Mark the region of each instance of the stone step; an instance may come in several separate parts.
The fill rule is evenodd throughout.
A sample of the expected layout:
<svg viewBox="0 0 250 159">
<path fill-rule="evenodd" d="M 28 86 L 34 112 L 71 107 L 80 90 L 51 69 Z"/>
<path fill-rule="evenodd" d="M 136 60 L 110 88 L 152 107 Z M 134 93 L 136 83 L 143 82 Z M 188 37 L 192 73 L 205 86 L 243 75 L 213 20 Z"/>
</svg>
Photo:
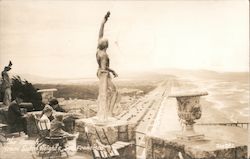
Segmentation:
<svg viewBox="0 0 250 159">
<path fill-rule="evenodd" d="M 109 148 L 99 150 L 95 149 L 93 151 L 96 158 L 108 158 L 116 156 L 119 156 L 119 154 L 118 150 L 130 145 L 132 143 L 120 141 L 118 141 L 113 144 L 112 145 L 112 151 L 110 147 L 107 147 Z"/>
<path fill-rule="evenodd" d="M 103 158 L 101 159 L 106 158 L 108 158 L 116 156 L 119 156 L 119 154 L 117 150 L 110 151 L 108 150 L 99 150 L 99 151 L 95 149 L 93 151 L 96 158 Z"/>
<path fill-rule="evenodd" d="M 113 144 L 112 145 L 113 148 L 117 149 L 117 150 L 125 147 L 131 144 L 132 143 L 120 141 L 118 141 Z"/>
</svg>

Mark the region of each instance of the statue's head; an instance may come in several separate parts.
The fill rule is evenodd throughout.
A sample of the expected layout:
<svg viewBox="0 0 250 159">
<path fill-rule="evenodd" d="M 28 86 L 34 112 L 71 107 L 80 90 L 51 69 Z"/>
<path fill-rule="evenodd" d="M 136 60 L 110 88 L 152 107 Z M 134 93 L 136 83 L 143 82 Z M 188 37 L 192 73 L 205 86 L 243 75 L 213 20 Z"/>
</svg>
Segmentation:
<svg viewBox="0 0 250 159">
<path fill-rule="evenodd" d="M 7 66 L 3 69 L 6 71 L 10 71 L 11 69 L 11 67 Z"/>
<path fill-rule="evenodd" d="M 108 48 L 108 39 L 104 38 L 101 38 L 98 42 L 98 47 L 100 50 L 104 50 L 104 49 Z"/>
<path fill-rule="evenodd" d="M 4 71 L 10 71 L 11 70 L 12 62 L 10 60 L 8 66 L 5 66 Z"/>
</svg>

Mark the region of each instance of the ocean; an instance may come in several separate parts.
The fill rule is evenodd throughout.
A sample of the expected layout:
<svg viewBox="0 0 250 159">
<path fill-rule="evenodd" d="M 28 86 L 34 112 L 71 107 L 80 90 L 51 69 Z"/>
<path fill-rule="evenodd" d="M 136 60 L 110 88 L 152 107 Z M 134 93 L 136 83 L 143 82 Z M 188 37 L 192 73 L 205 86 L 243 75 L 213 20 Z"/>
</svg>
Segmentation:
<svg viewBox="0 0 250 159">
<path fill-rule="evenodd" d="M 208 106 L 224 114 L 229 121 L 234 122 L 249 122 L 249 116 L 250 112 L 249 103 L 249 78 L 248 73 L 219 73 L 221 74 L 210 76 L 190 76 L 184 79 L 187 84 L 193 83 L 197 89 L 208 92 L 208 95 L 203 98 L 210 103 Z M 225 122 L 223 121 L 216 121 L 219 122 Z"/>
</svg>

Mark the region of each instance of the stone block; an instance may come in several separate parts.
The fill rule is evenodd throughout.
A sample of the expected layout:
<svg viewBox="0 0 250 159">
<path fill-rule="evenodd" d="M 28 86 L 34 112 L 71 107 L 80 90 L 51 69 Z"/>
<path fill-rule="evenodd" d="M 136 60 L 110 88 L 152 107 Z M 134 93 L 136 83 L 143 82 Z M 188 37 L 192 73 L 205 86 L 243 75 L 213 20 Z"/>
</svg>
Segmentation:
<svg viewBox="0 0 250 159">
<path fill-rule="evenodd" d="M 96 142 L 97 138 L 102 144 L 107 145 L 110 143 L 111 145 L 116 143 L 118 141 L 122 141 L 130 143 L 130 144 L 124 147 L 118 149 L 118 151 L 120 155 L 119 157 L 112 157 L 115 159 L 135 159 L 136 157 L 136 147 L 134 143 L 135 143 L 135 131 L 134 133 L 135 124 L 120 120 L 116 120 L 109 123 L 103 125 L 99 125 L 94 122 L 93 123 L 93 118 L 90 118 L 86 119 L 82 119 L 76 120 L 76 131 L 79 132 L 79 136 L 77 140 L 77 146 L 88 147 L 89 147 L 89 140 L 93 146 Z M 87 127 L 87 129 L 88 133 L 85 132 L 85 127 Z M 106 133 L 107 137 L 107 139 L 105 136 Z M 105 131 L 104 135 L 103 129 Z M 99 138 L 97 135 L 98 132 Z M 90 152 L 86 152 L 84 153 L 88 153 Z M 87 137 L 88 134 L 88 139 Z"/>
<path fill-rule="evenodd" d="M 118 149 L 118 151 L 120 155 L 120 156 L 115 157 L 118 159 L 136 159 L 136 146 L 133 144 L 131 144 L 127 146 L 120 149 Z"/>
</svg>

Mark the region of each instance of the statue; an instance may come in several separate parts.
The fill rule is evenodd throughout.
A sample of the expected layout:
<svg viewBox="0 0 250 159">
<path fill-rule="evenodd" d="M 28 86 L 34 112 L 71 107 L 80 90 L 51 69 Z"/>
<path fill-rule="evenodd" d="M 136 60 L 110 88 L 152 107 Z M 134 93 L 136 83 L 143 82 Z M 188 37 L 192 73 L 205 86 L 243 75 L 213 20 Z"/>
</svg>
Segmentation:
<svg viewBox="0 0 250 159">
<path fill-rule="evenodd" d="M 118 93 L 115 86 L 111 80 L 111 73 L 113 74 L 114 78 L 118 76 L 116 72 L 110 68 L 110 60 L 108 55 L 106 51 L 108 47 L 108 40 L 104 38 L 103 39 L 104 31 L 104 26 L 108 19 L 110 15 L 110 11 L 109 13 L 108 11 L 103 20 L 99 33 L 98 45 L 97 50 L 96 57 L 98 65 L 97 77 L 99 78 L 99 89 L 98 104 L 98 108 L 97 117 L 99 121 L 105 121 L 109 120 L 109 118 L 113 116 L 113 110 L 117 99 Z"/>
<path fill-rule="evenodd" d="M 4 70 L 2 72 L 2 81 L 1 90 L 3 94 L 3 104 L 7 106 L 9 106 L 11 102 L 11 79 L 9 78 L 8 71 L 10 71 L 11 70 L 12 62 L 10 61 L 8 66 L 5 66 Z"/>
</svg>

